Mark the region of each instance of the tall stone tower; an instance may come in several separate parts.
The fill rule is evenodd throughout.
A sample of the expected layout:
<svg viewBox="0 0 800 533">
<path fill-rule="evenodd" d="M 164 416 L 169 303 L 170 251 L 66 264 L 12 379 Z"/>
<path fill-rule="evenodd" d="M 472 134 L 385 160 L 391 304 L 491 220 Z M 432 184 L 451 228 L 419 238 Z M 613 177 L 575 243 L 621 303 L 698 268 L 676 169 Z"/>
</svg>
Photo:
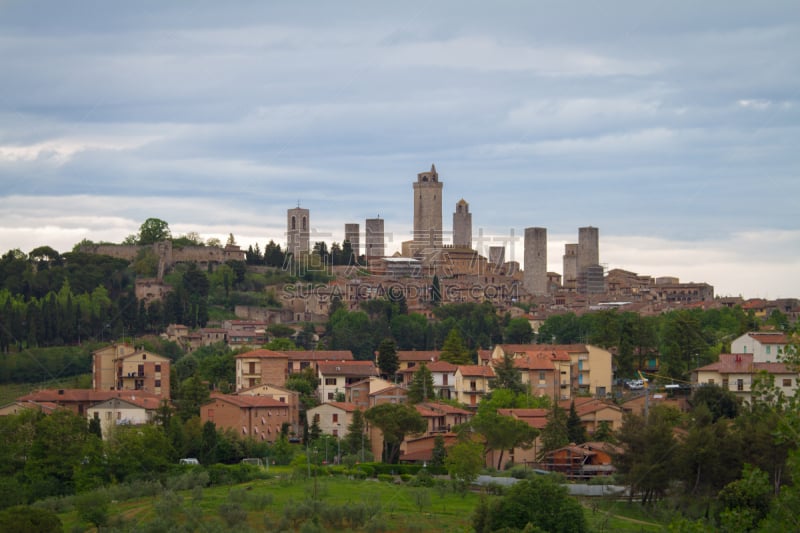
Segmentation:
<svg viewBox="0 0 800 533">
<path fill-rule="evenodd" d="M 573 244 L 565 244 L 565 252 L 563 258 L 563 276 L 562 283 L 564 287 L 571 288 L 575 288 L 577 284 L 578 263 L 577 262 L 578 244 L 571 243 Z"/>
<path fill-rule="evenodd" d="M 546 228 L 536 227 L 525 228 L 524 245 L 524 262 L 523 285 L 528 292 L 533 295 L 547 295 L 547 232 Z"/>
<path fill-rule="evenodd" d="M 489 263 L 495 267 L 502 267 L 505 262 L 505 246 L 489 246 Z"/>
<path fill-rule="evenodd" d="M 589 267 L 599 264 L 599 228 L 591 227 L 583 227 L 579 228 L 579 234 L 577 254 L 577 273 L 579 275 Z"/>
<path fill-rule="evenodd" d="M 472 218 L 469 209 L 469 204 L 462 198 L 456 205 L 455 211 L 453 214 L 453 245 L 456 247 L 471 248 L 472 244 Z"/>
<path fill-rule="evenodd" d="M 439 180 L 435 165 L 431 165 L 431 171 L 417 174 L 417 181 L 413 184 L 414 196 L 414 219 L 413 226 L 415 255 L 421 253 L 427 248 L 441 248 L 443 243 L 442 224 L 442 193 L 443 185 Z"/>
<path fill-rule="evenodd" d="M 287 210 L 287 253 L 291 253 L 296 257 L 302 254 L 308 254 L 309 250 L 310 234 L 310 213 L 308 209 L 304 209 L 299 207 Z"/>
<path fill-rule="evenodd" d="M 365 246 L 366 244 L 365 254 L 368 260 L 372 258 L 384 257 L 385 253 L 384 234 L 384 220 L 379 218 L 366 219 L 365 230 Z"/>
<path fill-rule="evenodd" d="M 344 240 L 350 243 L 353 254 L 357 257 L 361 256 L 360 249 L 360 236 L 359 238 L 360 225 L 356 223 L 346 223 L 344 233 Z"/>
</svg>

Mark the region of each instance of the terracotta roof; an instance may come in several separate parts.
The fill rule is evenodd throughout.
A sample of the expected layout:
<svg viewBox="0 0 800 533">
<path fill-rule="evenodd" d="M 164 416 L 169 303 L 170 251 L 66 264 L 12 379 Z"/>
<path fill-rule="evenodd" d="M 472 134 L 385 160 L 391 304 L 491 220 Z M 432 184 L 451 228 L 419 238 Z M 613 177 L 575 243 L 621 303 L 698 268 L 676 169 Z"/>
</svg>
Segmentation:
<svg viewBox="0 0 800 533">
<path fill-rule="evenodd" d="M 398 360 L 402 362 L 415 361 L 426 361 L 430 362 L 438 360 L 441 352 L 436 350 L 403 350 L 397 352 Z"/>
<path fill-rule="evenodd" d="M 89 389 L 47 389 L 33 392 L 18 398 L 18 401 L 43 402 L 53 402 L 59 404 L 73 402 L 101 402 L 115 397 L 127 400 L 131 398 L 153 398 L 160 401 L 160 397 L 154 394 L 143 391 L 118 390 L 97 391 Z"/>
<path fill-rule="evenodd" d="M 752 332 L 747 335 L 762 344 L 788 344 L 788 339 L 785 333 L 767 333 L 765 332 L 753 333 Z"/>
<path fill-rule="evenodd" d="M 137 396 L 132 395 L 125 398 L 114 397 L 94 404 L 93 408 L 108 402 L 117 401 L 147 410 L 154 410 L 158 408 L 161 402 L 161 398 L 156 398 Z"/>
<path fill-rule="evenodd" d="M 372 361 L 339 361 L 337 362 L 329 362 L 319 363 L 319 372 L 324 375 L 337 375 L 360 376 L 366 377 L 379 375 L 377 369 Z"/>
<path fill-rule="evenodd" d="M 623 448 L 617 445 L 608 442 L 600 441 L 586 441 L 578 446 L 584 448 L 591 450 L 599 450 L 611 455 L 620 454 L 624 452 Z"/>
<path fill-rule="evenodd" d="M 621 411 L 622 408 L 610 402 L 594 398 L 580 397 L 576 397 L 574 400 L 576 413 L 581 416 L 601 410 L 609 408 Z M 564 400 L 559 402 L 559 406 L 566 410 L 570 409 L 573 400 Z"/>
<path fill-rule="evenodd" d="M 222 401 L 227 402 L 239 407 L 249 408 L 256 407 L 278 407 L 289 408 L 288 404 L 267 396 L 227 395 L 212 393 L 210 399 L 214 401 Z"/>
<path fill-rule="evenodd" d="M 285 353 L 270 350 L 266 349 L 259 349 L 236 355 L 235 358 L 239 359 L 242 358 L 282 358 L 289 359 L 288 355 Z"/>
<path fill-rule="evenodd" d="M 440 416 L 443 414 L 455 414 L 472 415 L 470 411 L 444 403 L 438 402 L 422 402 L 415 405 L 418 409 L 418 410 L 423 409 L 436 413 L 435 416 Z"/>
<path fill-rule="evenodd" d="M 495 374 L 491 366 L 479 365 L 460 365 L 457 367 L 462 376 L 477 377 L 495 377 Z"/>
<path fill-rule="evenodd" d="M 401 392 L 404 397 L 407 393 L 407 389 L 400 385 L 394 385 L 379 390 L 374 392 L 370 393 L 370 397 L 376 396 L 380 396 L 388 394 L 391 391 Z"/>
<path fill-rule="evenodd" d="M 726 374 L 731 373 L 750 373 L 753 365 L 753 353 L 747 354 L 720 354 L 718 361 L 696 369 L 696 371 L 713 371 Z"/>
<path fill-rule="evenodd" d="M 437 361 L 425 365 L 432 372 L 452 372 L 454 373 L 457 369 L 457 365 L 455 365 L 446 361 Z"/>
<path fill-rule="evenodd" d="M 536 409 L 498 409 L 497 413 L 503 416 L 512 416 L 527 423 L 532 427 L 540 430 L 546 426 L 547 422 L 548 409 Z"/>
<path fill-rule="evenodd" d="M 524 353 L 542 351 L 555 351 L 573 353 L 584 353 L 588 352 L 587 344 L 502 344 L 500 345 L 504 352 L 519 353 Z"/>
<path fill-rule="evenodd" d="M 347 412 L 353 412 L 360 409 L 360 407 L 352 403 L 346 402 L 327 402 L 321 405 L 330 405 Z"/>
<path fill-rule="evenodd" d="M 286 354 L 290 360 L 313 361 L 350 361 L 354 360 L 352 352 L 348 350 L 320 350 L 308 351 L 304 350 L 302 351 L 287 351 Z"/>
</svg>

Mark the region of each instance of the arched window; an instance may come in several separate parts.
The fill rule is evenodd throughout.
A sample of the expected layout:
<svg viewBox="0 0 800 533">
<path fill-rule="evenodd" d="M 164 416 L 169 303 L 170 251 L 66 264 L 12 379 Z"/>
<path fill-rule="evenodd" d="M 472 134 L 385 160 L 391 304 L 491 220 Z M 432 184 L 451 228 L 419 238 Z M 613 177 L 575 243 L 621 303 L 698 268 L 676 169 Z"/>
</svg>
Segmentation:
<svg viewBox="0 0 800 533">
<path fill-rule="evenodd" d="M 305 230 L 307 229 L 307 221 L 306 217 L 303 217 L 302 222 L 302 229 Z"/>
<path fill-rule="evenodd" d="M 293 216 L 291 218 L 291 229 L 294 230 L 296 229 L 296 218 L 297 217 Z"/>
</svg>

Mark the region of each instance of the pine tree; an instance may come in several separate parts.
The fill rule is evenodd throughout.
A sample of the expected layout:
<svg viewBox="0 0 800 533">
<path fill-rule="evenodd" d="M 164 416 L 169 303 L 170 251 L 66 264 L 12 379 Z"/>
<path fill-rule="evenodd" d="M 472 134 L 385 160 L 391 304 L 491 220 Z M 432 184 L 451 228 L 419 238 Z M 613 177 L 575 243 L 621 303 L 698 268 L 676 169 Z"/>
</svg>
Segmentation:
<svg viewBox="0 0 800 533">
<path fill-rule="evenodd" d="M 438 275 L 434 275 L 432 283 L 431 294 L 431 300 L 434 305 L 440 305 L 442 298 L 441 292 L 440 281 Z"/>
<path fill-rule="evenodd" d="M 447 451 L 445 447 L 445 443 L 443 435 L 437 435 L 434 439 L 434 448 L 433 446 L 431 465 L 434 466 L 443 466 L 447 455 Z"/>
<path fill-rule="evenodd" d="M 459 332 L 457 327 L 453 327 L 450 331 L 443 345 L 440 356 L 440 360 L 449 362 L 456 365 L 468 365 L 473 363 L 470 357 L 467 349 L 464 345 L 463 340 Z"/>
<path fill-rule="evenodd" d="M 343 444 L 350 454 L 361 457 L 362 450 L 371 450 L 370 440 L 365 433 L 365 420 L 361 410 L 356 410 L 353 413 L 350 425 L 347 428 L 347 433 Z"/>
<path fill-rule="evenodd" d="M 378 366 L 382 375 L 390 379 L 395 375 L 399 367 L 399 361 L 397 353 L 397 347 L 393 339 L 389 338 L 385 338 L 378 347 Z"/>
<path fill-rule="evenodd" d="M 411 383 L 409 386 L 407 396 L 408 403 L 414 404 L 426 401 L 434 397 L 434 383 L 432 373 L 423 362 L 418 370 L 413 374 Z"/>
<path fill-rule="evenodd" d="M 570 443 L 580 444 L 587 441 L 587 433 L 580 418 L 577 413 L 574 400 L 571 403 L 568 417 L 566 422 L 568 438 Z"/>
<path fill-rule="evenodd" d="M 495 378 L 489 381 L 492 389 L 506 389 L 511 391 L 515 394 L 523 394 L 527 392 L 527 388 L 524 383 L 523 385 L 521 371 L 515 367 L 513 355 L 504 352 L 504 356 L 501 362 L 494 366 Z"/>
</svg>

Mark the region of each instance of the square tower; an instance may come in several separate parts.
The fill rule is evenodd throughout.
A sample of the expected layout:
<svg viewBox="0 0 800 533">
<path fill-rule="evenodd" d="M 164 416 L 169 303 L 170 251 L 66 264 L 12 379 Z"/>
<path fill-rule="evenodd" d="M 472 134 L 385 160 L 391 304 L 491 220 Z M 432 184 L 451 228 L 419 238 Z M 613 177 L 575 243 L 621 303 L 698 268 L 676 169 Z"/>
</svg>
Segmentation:
<svg viewBox="0 0 800 533">
<path fill-rule="evenodd" d="M 292 253 L 296 258 L 300 255 L 305 255 L 309 253 L 310 233 L 310 213 L 308 209 L 298 207 L 287 210 L 287 229 L 286 233 L 287 237 L 287 253 Z"/>
<path fill-rule="evenodd" d="M 453 214 L 453 246 L 459 248 L 471 248 L 472 242 L 472 219 L 469 210 L 469 204 L 462 198 L 456 205 L 455 211 Z"/>
<path fill-rule="evenodd" d="M 430 171 L 417 174 L 417 181 L 413 184 L 414 196 L 414 219 L 413 223 L 414 239 L 414 255 L 420 255 L 428 248 L 442 248 L 443 244 L 442 223 L 442 193 L 443 185 L 438 179 L 438 174 L 433 164 Z"/>
<path fill-rule="evenodd" d="M 359 238 L 360 225 L 356 223 L 346 223 L 344 233 L 344 240 L 349 242 L 351 246 L 352 252 L 356 258 L 361 255 L 360 248 L 360 236 Z"/>
<path fill-rule="evenodd" d="M 536 227 L 525 228 L 524 243 L 524 261 L 523 286 L 529 293 L 536 296 L 547 294 L 547 232 L 546 228 Z"/>
<path fill-rule="evenodd" d="M 385 253 L 384 234 L 384 220 L 379 218 L 366 219 L 365 230 L 365 243 L 366 247 L 365 251 L 366 259 L 384 257 Z"/>
</svg>

